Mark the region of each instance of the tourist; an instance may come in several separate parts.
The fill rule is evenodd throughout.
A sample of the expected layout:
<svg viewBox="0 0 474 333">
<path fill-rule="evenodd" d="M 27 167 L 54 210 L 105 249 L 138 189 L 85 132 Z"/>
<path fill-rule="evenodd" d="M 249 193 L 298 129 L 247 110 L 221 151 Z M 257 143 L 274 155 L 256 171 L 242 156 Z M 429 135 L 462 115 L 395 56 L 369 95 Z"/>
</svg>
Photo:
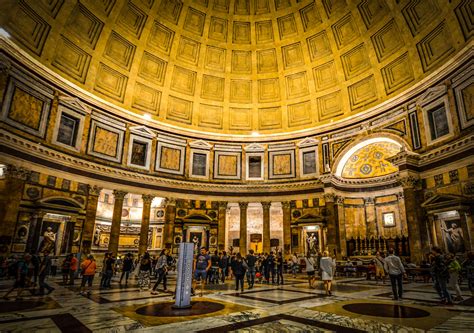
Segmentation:
<svg viewBox="0 0 474 333">
<path fill-rule="evenodd" d="M 211 257 L 211 267 L 209 272 L 208 279 L 209 283 L 218 284 L 219 280 L 219 263 L 220 259 L 218 255 L 218 252 L 217 249 Z"/>
<path fill-rule="evenodd" d="M 78 268 L 78 260 L 75 255 L 71 253 L 70 256 L 70 267 L 69 274 L 70 276 L 69 281 L 69 285 L 74 285 L 75 275 L 76 277 L 76 272 Z"/>
<path fill-rule="evenodd" d="M 467 255 L 467 259 L 464 261 L 462 266 L 466 272 L 466 274 L 468 285 L 470 291 L 472 296 L 474 296 L 474 252 L 469 252 Z"/>
<path fill-rule="evenodd" d="M 344 266 L 344 272 L 346 273 L 346 277 L 352 276 L 352 275 L 356 273 L 357 269 L 349 259 L 348 258 Z"/>
<path fill-rule="evenodd" d="M 232 261 L 230 266 L 233 274 L 235 278 L 235 290 L 238 291 L 239 289 L 239 284 L 242 293 L 244 290 L 244 277 L 248 266 L 244 259 L 242 257 L 240 253 L 237 253 L 237 254 L 234 260 Z"/>
<path fill-rule="evenodd" d="M 384 269 L 388 272 L 390 279 L 392 288 L 393 298 L 395 300 L 402 299 L 403 295 L 403 276 L 406 276 L 406 272 L 404 267 L 399 257 L 395 255 L 395 251 L 392 247 L 389 251 L 389 255 L 385 258 L 384 263 Z"/>
<path fill-rule="evenodd" d="M 112 251 L 111 253 L 107 253 L 103 264 L 102 273 L 103 275 L 101 281 L 101 288 L 110 289 L 111 287 L 111 281 L 115 271 L 115 261 Z"/>
<path fill-rule="evenodd" d="M 315 260 L 314 258 L 310 256 L 309 252 L 308 252 L 305 258 L 306 270 L 306 274 L 307 272 L 309 286 L 310 288 L 314 288 L 314 284 L 316 280 L 315 269 Z"/>
<path fill-rule="evenodd" d="M 384 259 L 380 252 L 378 251 L 376 252 L 375 261 L 375 268 L 376 270 L 375 275 L 376 283 L 377 285 L 381 279 L 382 281 L 382 283 L 385 284 L 385 276 Z"/>
<path fill-rule="evenodd" d="M 35 254 L 31 254 L 31 260 L 29 265 L 33 267 L 33 271 L 32 278 L 33 276 L 32 283 L 33 281 L 33 286 L 36 286 L 37 281 L 38 283 L 38 279 L 40 264 L 40 260 L 39 255 Z"/>
<path fill-rule="evenodd" d="M 192 293 L 193 297 L 195 295 L 196 285 L 199 281 L 201 286 L 200 296 L 202 297 L 205 286 L 207 274 L 211 266 L 210 256 L 208 255 L 205 247 L 201 247 L 200 252 L 195 258 L 193 265 L 194 275 Z"/>
<path fill-rule="evenodd" d="M 320 261 L 321 278 L 324 283 L 325 290 L 327 295 L 331 296 L 332 294 L 331 288 L 332 286 L 332 282 L 334 275 L 336 267 L 336 264 L 334 260 L 330 257 L 329 258 L 329 253 L 328 251 L 324 251 Z"/>
<path fill-rule="evenodd" d="M 266 278 L 267 284 L 269 284 L 270 277 L 271 275 L 272 283 L 273 284 L 275 284 L 275 257 L 273 252 L 272 250 L 266 259 L 266 270 L 265 268 Z"/>
<path fill-rule="evenodd" d="M 168 249 L 163 249 L 160 254 L 159 258 L 157 260 L 156 264 L 155 269 L 158 275 L 158 276 L 157 280 L 152 289 L 151 294 L 155 295 L 158 294 L 156 291 L 157 288 L 160 283 L 163 282 L 163 290 L 167 292 L 167 282 L 168 260 Z"/>
<path fill-rule="evenodd" d="M 292 274 L 293 274 L 293 278 L 296 278 L 296 276 L 298 269 L 298 258 L 296 253 L 293 253 L 293 254 L 290 261 Z"/>
<path fill-rule="evenodd" d="M 284 262 L 282 253 L 280 252 L 278 252 L 276 262 L 276 268 L 277 282 L 278 286 L 279 284 L 283 285 L 284 284 L 283 275 Z"/>
<path fill-rule="evenodd" d="M 432 247 L 432 263 L 431 270 L 434 286 L 439 295 L 441 299 L 442 304 L 452 305 L 452 299 L 450 294 L 447 289 L 447 285 L 449 278 L 449 270 L 444 255 L 442 254 L 442 250 L 438 247 Z"/>
<path fill-rule="evenodd" d="M 47 250 L 43 252 L 43 257 L 41 258 L 38 276 L 39 278 L 39 295 L 44 295 L 45 289 L 45 287 L 48 291 L 47 294 L 49 294 L 56 289 L 50 286 L 46 282 L 46 277 L 50 274 L 51 268 L 51 259 L 49 256 L 49 250 L 48 252 Z"/>
<path fill-rule="evenodd" d="M 52 257 L 51 260 L 51 276 L 56 276 L 57 272 L 58 261 L 57 257 Z"/>
<path fill-rule="evenodd" d="M 247 277 L 248 289 L 252 289 L 254 285 L 255 281 L 256 267 L 257 258 L 254 254 L 254 251 L 251 249 L 245 259 L 248 267 L 246 275 L 247 275 Z"/>
<path fill-rule="evenodd" d="M 152 262 L 150 256 L 148 252 L 145 252 L 141 260 L 140 260 L 138 276 L 138 282 L 139 290 L 142 291 L 148 290 L 150 287 L 150 277 L 152 273 Z"/>
<path fill-rule="evenodd" d="M 122 263 L 122 273 L 119 282 L 119 284 L 122 284 L 122 281 L 125 276 L 125 283 L 126 287 L 128 285 L 128 281 L 130 274 L 133 269 L 133 256 L 131 253 L 127 253 Z"/>
<path fill-rule="evenodd" d="M 221 276 L 221 280 L 223 284 L 227 275 L 228 265 L 228 259 L 226 251 L 223 251 L 219 261 L 219 267 Z"/>
<path fill-rule="evenodd" d="M 80 294 L 83 295 L 85 294 L 90 295 L 93 281 L 96 271 L 96 267 L 97 269 L 96 263 L 92 254 L 89 254 L 86 259 L 82 263 L 80 267 L 81 269 L 82 278 L 81 283 Z M 86 283 L 87 285 L 87 293 L 86 290 Z"/>
<path fill-rule="evenodd" d="M 462 268 L 456 258 L 453 254 L 448 254 L 446 257 L 449 273 L 449 287 L 453 290 L 455 291 L 456 295 L 455 301 L 462 301 L 463 299 L 458 280 Z"/>
<path fill-rule="evenodd" d="M 67 255 L 63 261 L 61 268 L 62 275 L 63 277 L 63 285 L 67 285 L 69 280 L 70 274 L 71 256 L 72 255 Z"/>
<path fill-rule="evenodd" d="M 15 268 L 15 280 L 14 284 L 10 290 L 3 296 L 3 299 L 8 300 L 8 297 L 15 289 L 17 292 L 16 300 L 22 300 L 21 295 L 24 289 L 30 286 L 31 282 L 31 273 L 30 267 L 32 255 L 28 254 L 24 254 L 23 259 L 16 261 Z"/>
</svg>

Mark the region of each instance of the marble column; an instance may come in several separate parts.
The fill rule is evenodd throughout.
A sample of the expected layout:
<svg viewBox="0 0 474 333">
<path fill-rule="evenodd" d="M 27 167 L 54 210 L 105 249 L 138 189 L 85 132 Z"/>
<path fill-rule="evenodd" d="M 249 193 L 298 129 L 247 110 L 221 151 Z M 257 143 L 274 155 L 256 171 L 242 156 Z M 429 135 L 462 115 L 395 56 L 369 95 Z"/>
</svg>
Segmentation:
<svg viewBox="0 0 474 333">
<path fill-rule="evenodd" d="M 337 225 L 338 229 L 339 245 L 341 253 L 342 256 L 346 256 L 348 255 L 347 250 L 345 220 L 344 201 L 344 197 L 342 197 L 338 196 L 337 198 L 336 196 L 335 208 L 337 211 Z"/>
<path fill-rule="evenodd" d="M 283 219 L 283 249 L 284 249 L 283 253 L 284 257 L 286 254 L 287 256 L 291 254 L 291 203 L 288 201 L 284 201 L 283 203 L 282 201 Z"/>
<path fill-rule="evenodd" d="M 224 251 L 225 249 L 225 244 L 226 226 L 226 222 L 227 206 L 228 202 L 224 201 L 218 203 L 218 233 L 217 237 L 218 249 L 220 251 Z"/>
<path fill-rule="evenodd" d="M 369 197 L 364 199 L 365 208 L 366 226 L 366 236 L 368 240 L 372 237 L 376 238 L 377 233 L 376 222 L 376 213 L 375 208 L 374 199 Z"/>
<path fill-rule="evenodd" d="M 460 226 L 459 226 L 462 230 L 463 234 L 463 238 L 466 251 L 466 252 L 470 252 L 473 250 L 472 239 L 471 237 L 473 236 L 472 231 L 473 228 L 472 223 L 472 217 L 469 211 L 470 210 L 459 210 L 460 222 Z"/>
<path fill-rule="evenodd" d="M 108 247 L 108 252 L 112 252 L 116 256 L 118 252 L 119 240 L 122 214 L 124 199 L 127 193 L 128 192 L 117 190 L 113 190 L 114 199 L 114 203 L 112 221 L 110 232 L 109 242 Z"/>
<path fill-rule="evenodd" d="M 263 233 L 262 237 L 263 243 L 263 253 L 269 253 L 270 251 L 270 220 L 270 212 L 271 202 L 262 202 L 263 214 Z"/>
<path fill-rule="evenodd" d="M 338 257 L 339 259 L 340 251 L 338 234 L 337 229 L 338 231 L 337 220 L 337 212 L 335 206 L 335 195 L 331 193 L 324 194 L 325 206 L 326 211 L 325 215 L 327 230 L 327 239 L 326 246 L 330 254 L 334 254 L 335 251 Z"/>
<path fill-rule="evenodd" d="M 239 247 L 239 251 L 241 255 L 245 256 L 247 253 L 247 216 L 248 202 L 239 202 L 240 212 L 240 232 Z"/>
<path fill-rule="evenodd" d="M 435 246 L 438 247 L 438 241 L 436 231 L 436 225 L 435 227 L 436 220 L 433 214 L 428 215 L 428 219 L 430 235 L 431 246 Z"/>
<path fill-rule="evenodd" d="M 142 217 L 140 233 L 138 253 L 140 255 L 144 254 L 147 250 L 148 246 L 148 240 L 150 220 L 151 208 L 151 204 L 154 198 L 154 195 L 142 195 L 143 205 Z"/>
<path fill-rule="evenodd" d="M 176 214 L 176 199 L 172 198 L 167 198 L 165 202 L 166 207 L 165 210 L 165 224 L 163 230 L 163 248 L 171 249 L 173 242 L 173 237 L 174 225 Z"/>
<path fill-rule="evenodd" d="M 423 201 L 418 192 L 419 180 L 413 176 L 406 176 L 401 178 L 400 179 L 400 183 L 403 188 L 403 193 L 406 212 L 406 216 L 409 239 L 409 248 L 412 262 L 419 264 L 423 258 L 423 248 L 421 231 L 421 224 L 420 211 L 422 208 L 418 205 Z"/>
<path fill-rule="evenodd" d="M 21 167 L 17 167 L 9 164 L 4 171 L 3 187 L 0 196 L 0 219 L 1 223 L 0 234 L 0 252 L 9 252 L 12 242 L 16 226 L 22 195 L 26 181 L 30 174 L 30 171 Z"/>
<path fill-rule="evenodd" d="M 88 185 L 88 195 L 86 209 L 86 214 L 82 232 L 81 251 L 84 254 L 89 254 L 91 251 L 94 233 L 94 229 L 96 218 L 98 203 L 99 196 L 102 188 L 97 186 L 92 186 Z"/>
</svg>

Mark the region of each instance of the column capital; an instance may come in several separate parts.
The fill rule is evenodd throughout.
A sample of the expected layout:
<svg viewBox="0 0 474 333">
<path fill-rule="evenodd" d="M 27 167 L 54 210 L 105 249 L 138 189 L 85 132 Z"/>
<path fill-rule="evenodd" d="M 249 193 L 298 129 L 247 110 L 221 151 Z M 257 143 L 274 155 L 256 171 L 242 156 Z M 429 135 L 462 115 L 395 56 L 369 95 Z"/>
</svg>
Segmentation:
<svg viewBox="0 0 474 333">
<path fill-rule="evenodd" d="M 336 204 L 340 205 L 344 204 L 344 200 L 345 198 L 341 196 L 336 196 Z"/>
<path fill-rule="evenodd" d="M 366 197 L 368 198 L 364 198 L 364 204 L 367 205 L 374 205 L 374 198 L 370 197 Z"/>
<path fill-rule="evenodd" d="M 114 190 L 113 193 L 115 199 L 118 200 L 123 200 L 124 198 L 128 193 L 129 192 L 118 190 Z"/>
<path fill-rule="evenodd" d="M 218 207 L 221 209 L 227 209 L 228 203 L 227 201 L 219 201 L 218 203 Z"/>
<path fill-rule="evenodd" d="M 143 193 L 142 198 L 144 205 L 145 203 L 150 205 L 153 200 L 155 196 L 154 195 L 144 194 Z"/>
<path fill-rule="evenodd" d="M 31 173 L 31 171 L 27 169 L 22 167 L 18 167 L 14 165 L 7 165 L 4 171 L 5 176 L 8 178 L 12 178 L 25 181 L 27 180 Z"/>
<path fill-rule="evenodd" d="M 325 202 L 334 202 L 336 198 L 336 195 L 332 193 L 326 193 L 323 195 Z"/>
<path fill-rule="evenodd" d="M 241 210 L 242 209 L 246 209 L 248 208 L 248 204 L 250 203 L 247 202 L 240 202 L 238 203 Z"/>
<path fill-rule="evenodd" d="M 88 195 L 91 196 L 99 196 L 101 191 L 104 188 L 95 185 L 91 186 L 92 185 L 88 185 Z"/>
<path fill-rule="evenodd" d="M 168 197 L 170 198 L 165 198 L 164 203 L 165 206 L 176 206 L 176 200 L 177 202 L 176 198 L 174 198 Z"/>
<path fill-rule="evenodd" d="M 272 202 L 268 201 L 263 201 L 265 202 L 261 202 L 261 204 L 264 210 L 266 210 L 270 209 Z"/>
<path fill-rule="evenodd" d="M 282 201 L 281 204 L 282 204 L 282 208 L 285 209 L 290 209 L 291 207 L 291 202 L 289 201 Z"/>
<path fill-rule="evenodd" d="M 419 178 L 412 175 L 406 175 L 408 176 L 403 176 L 398 178 L 400 184 L 403 188 L 404 190 L 408 189 L 412 189 L 416 190 L 421 188 L 421 183 Z"/>
</svg>

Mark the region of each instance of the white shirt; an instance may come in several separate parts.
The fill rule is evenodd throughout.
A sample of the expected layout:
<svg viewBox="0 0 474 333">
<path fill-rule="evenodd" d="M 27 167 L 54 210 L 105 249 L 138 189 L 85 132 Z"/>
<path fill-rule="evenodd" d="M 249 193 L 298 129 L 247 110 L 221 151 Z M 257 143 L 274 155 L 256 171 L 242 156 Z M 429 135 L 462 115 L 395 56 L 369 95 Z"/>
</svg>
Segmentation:
<svg viewBox="0 0 474 333">
<path fill-rule="evenodd" d="M 390 255 L 384 259 L 384 267 L 387 272 L 391 275 L 398 275 L 404 273 L 405 273 L 405 269 L 399 257 L 398 257 L 394 255 Z"/>
</svg>

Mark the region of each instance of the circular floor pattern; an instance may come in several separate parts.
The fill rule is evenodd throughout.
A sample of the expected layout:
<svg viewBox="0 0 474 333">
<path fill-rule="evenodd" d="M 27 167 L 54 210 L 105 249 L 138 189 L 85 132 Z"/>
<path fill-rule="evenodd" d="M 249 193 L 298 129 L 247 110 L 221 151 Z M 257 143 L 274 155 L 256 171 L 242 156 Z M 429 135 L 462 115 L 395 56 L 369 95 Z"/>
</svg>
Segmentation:
<svg viewBox="0 0 474 333">
<path fill-rule="evenodd" d="M 45 302 L 41 301 L 30 301 L 24 300 L 26 301 L 5 302 L 0 302 L 0 313 L 29 310 L 35 308 L 45 305 Z"/>
<path fill-rule="evenodd" d="M 162 303 L 154 304 L 138 308 L 135 312 L 140 315 L 162 317 L 168 317 L 187 316 L 207 314 L 219 311 L 225 308 L 225 305 L 216 302 L 204 301 L 193 301 L 191 303 L 192 307 L 187 309 L 173 309 L 174 302 L 172 303 Z"/>
<path fill-rule="evenodd" d="M 351 304 L 347 304 L 343 306 L 345 310 L 362 315 L 376 316 L 380 317 L 397 318 L 417 318 L 426 317 L 430 316 L 430 313 L 424 310 L 412 307 L 402 305 L 394 304 L 363 303 L 353 303 Z"/>
</svg>

